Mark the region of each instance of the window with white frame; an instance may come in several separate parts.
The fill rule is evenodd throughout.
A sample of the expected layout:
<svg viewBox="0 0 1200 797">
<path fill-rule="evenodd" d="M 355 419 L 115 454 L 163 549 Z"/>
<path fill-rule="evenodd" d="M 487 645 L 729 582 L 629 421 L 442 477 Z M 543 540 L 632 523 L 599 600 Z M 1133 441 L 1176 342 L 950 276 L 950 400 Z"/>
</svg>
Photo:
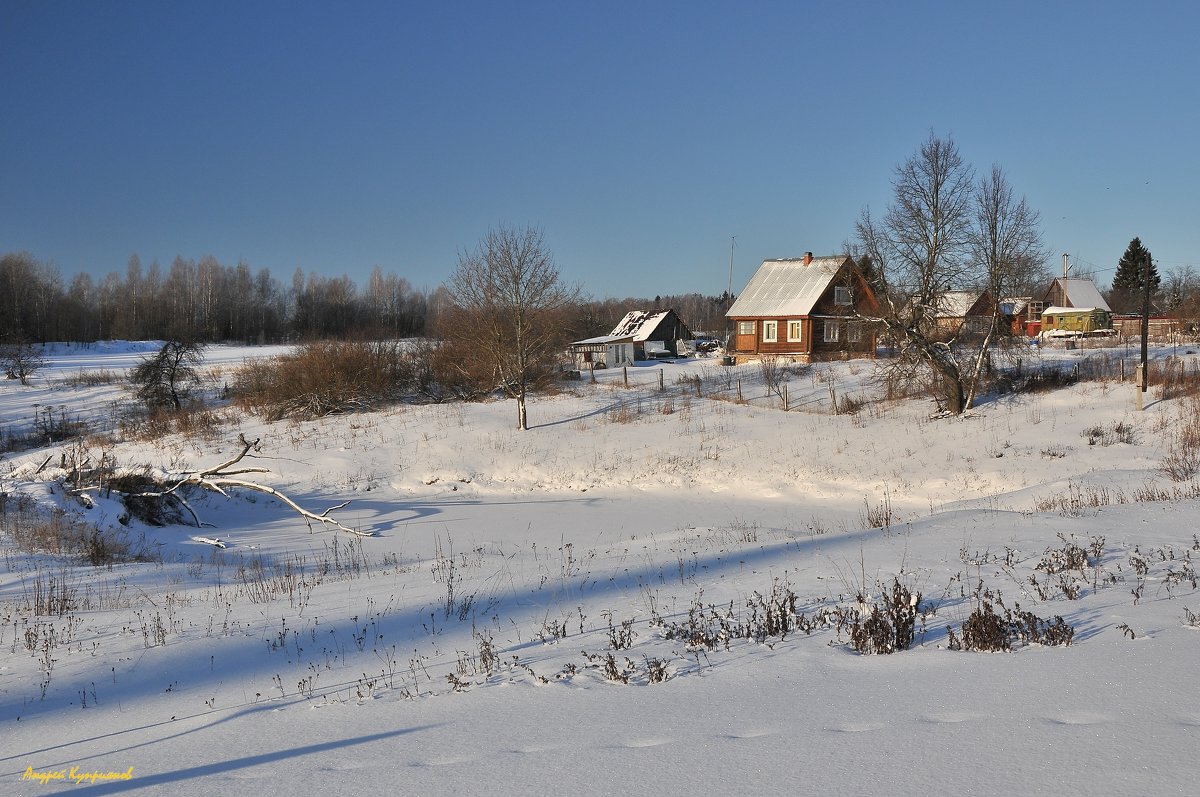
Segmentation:
<svg viewBox="0 0 1200 797">
<path fill-rule="evenodd" d="M 790 342 L 800 342 L 802 339 L 802 322 L 799 320 L 791 320 L 787 322 L 787 340 Z"/>
<path fill-rule="evenodd" d="M 862 339 L 862 324 L 857 322 L 850 322 L 847 327 L 847 337 L 849 342 L 854 343 L 859 343 Z"/>
<path fill-rule="evenodd" d="M 738 321 L 738 335 L 753 335 L 755 332 L 755 321 Z"/>
<path fill-rule="evenodd" d="M 849 288 L 844 286 L 835 286 L 834 291 L 834 305 L 848 306 L 852 304 L 851 292 Z"/>
<path fill-rule="evenodd" d="M 763 342 L 777 342 L 778 338 L 778 321 L 762 321 L 762 338 Z"/>
<path fill-rule="evenodd" d="M 824 320 L 824 342 L 831 343 L 840 341 L 840 323 L 833 320 Z"/>
</svg>

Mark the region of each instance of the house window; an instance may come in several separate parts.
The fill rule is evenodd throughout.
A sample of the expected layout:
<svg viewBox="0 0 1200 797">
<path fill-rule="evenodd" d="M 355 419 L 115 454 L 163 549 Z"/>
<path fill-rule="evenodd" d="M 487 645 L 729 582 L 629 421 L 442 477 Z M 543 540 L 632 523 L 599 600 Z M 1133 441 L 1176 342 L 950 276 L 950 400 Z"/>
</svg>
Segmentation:
<svg viewBox="0 0 1200 797">
<path fill-rule="evenodd" d="M 777 342 L 778 336 L 778 321 L 763 321 L 763 334 L 762 338 L 763 342 Z"/>
<path fill-rule="evenodd" d="M 738 335 L 753 335 L 755 332 L 755 321 L 738 321 Z"/>
<path fill-rule="evenodd" d="M 847 331 L 847 335 L 849 343 L 859 343 L 862 339 L 862 324 L 859 323 L 852 322 L 848 324 Z"/>
<path fill-rule="evenodd" d="M 840 326 L 839 322 L 827 319 L 824 323 L 824 342 L 831 343 L 840 341 Z"/>
<path fill-rule="evenodd" d="M 852 303 L 850 291 L 848 287 L 842 286 L 836 286 L 834 289 L 834 305 L 848 306 Z"/>
<path fill-rule="evenodd" d="M 789 320 L 787 326 L 787 340 L 790 342 L 800 342 L 802 339 L 802 322 L 798 320 Z"/>
</svg>

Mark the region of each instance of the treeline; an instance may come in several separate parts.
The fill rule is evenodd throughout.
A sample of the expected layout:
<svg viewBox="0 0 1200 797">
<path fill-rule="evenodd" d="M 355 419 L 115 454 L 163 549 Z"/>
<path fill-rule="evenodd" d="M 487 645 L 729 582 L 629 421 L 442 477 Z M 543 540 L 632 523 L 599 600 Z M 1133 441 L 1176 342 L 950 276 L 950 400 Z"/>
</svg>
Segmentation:
<svg viewBox="0 0 1200 797">
<path fill-rule="evenodd" d="M 226 266 L 209 254 L 197 260 L 178 257 L 164 270 L 155 262 L 145 267 L 137 255 L 131 257 L 124 273 L 112 272 L 99 281 L 84 272 L 64 280 L 57 267 L 40 262 L 26 252 L 0 255 L 0 341 L 36 342 L 157 339 L 258 344 L 318 339 L 364 337 L 389 339 L 421 336 L 435 329 L 439 307 L 445 306 L 444 287 L 428 291 L 415 288 L 405 279 L 376 267 L 362 286 L 348 276 L 330 277 L 297 269 L 287 283 L 278 279 L 267 268 L 255 269 L 244 262 Z M 567 314 L 568 336 L 575 340 L 607 333 L 629 310 L 675 310 L 694 333 L 724 330 L 724 314 L 732 300 L 726 295 L 711 297 L 693 293 L 645 298 L 582 300 Z"/>
<path fill-rule="evenodd" d="M 0 256 L 0 339 L 37 342 L 124 339 L 166 339 L 214 342 L 268 343 L 311 338 L 368 335 L 380 337 L 407 337 L 423 334 L 429 317 L 429 295 L 415 288 L 405 279 L 376 268 L 361 288 L 348 276 L 331 278 L 297 269 L 288 285 L 277 279 L 265 268 L 254 270 L 247 264 L 223 265 L 210 255 L 194 260 L 177 257 L 164 272 L 156 262 L 145 268 L 136 254 L 131 258 L 124 274 L 112 272 L 98 282 L 88 273 L 79 273 L 66 282 L 55 267 L 40 263 L 27 253 L 11 253 Z"/>
</svg>

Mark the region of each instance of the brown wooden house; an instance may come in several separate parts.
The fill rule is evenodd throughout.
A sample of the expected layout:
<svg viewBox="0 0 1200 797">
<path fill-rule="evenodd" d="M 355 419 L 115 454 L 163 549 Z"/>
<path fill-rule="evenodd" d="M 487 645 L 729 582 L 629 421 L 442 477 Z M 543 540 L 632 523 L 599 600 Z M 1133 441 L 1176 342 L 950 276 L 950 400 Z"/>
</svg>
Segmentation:
<svg viewBox="0 0 1200 797">
<path fill-rule="evenodd" d="M 816 258 L 809 252 L 802 258 L 765 260 L 726 314 L 736 326 L 726 353 L 740 361 L 757 359 L 769 354 L 804 362 L 815 360 L 873 356 L 876 348 L 877 326 L 863 318 L 878 315 L 879 307 L 876 298 L 851 257 L 845 254 Z"/>
</svg>

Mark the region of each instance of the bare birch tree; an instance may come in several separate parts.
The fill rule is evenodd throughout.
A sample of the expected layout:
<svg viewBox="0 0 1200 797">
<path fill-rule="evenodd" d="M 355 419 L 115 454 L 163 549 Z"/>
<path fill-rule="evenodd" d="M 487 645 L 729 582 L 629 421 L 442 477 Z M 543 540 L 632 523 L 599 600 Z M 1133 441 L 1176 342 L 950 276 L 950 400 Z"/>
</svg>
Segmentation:
<svg viewBox="0 0 1200 797">
<path fill-rule="evenodd" d="M 930 333 L 942 296 L 952 287 L 970 280 L 973 175 L 952 140 L 931 135 L 894 173 L 892 201 L 881 220 L 865 209 L 855 226 L 859 245 L 876 270 L 877 283 L 884 288 L 881 298 L 882 318 L 878 319 L 897 343 L 902 360 L 929 368 L 932 373 L 939 401 L 950 413 L 959 414 L 967 407 L 963 375 L 949 342 L 935 340 Z"/>
<path fill-rule="evenodd" d="M 992 300 L 991 322 L 970 374 L 966 408 L 972 406 L 989 350 L 996 337 L 1001 317 L 1001 302 L 1031 281 L 1044 270 L 1046 252 L 1041 238 L 1039 213 L 1030 207 L 1023 196 L 1017 201 L 1003 170 L 994 164 L 990 172 L 981 178 L 975 190 L 975 207 L 971 243 L 974 262 L 981 271 Z"/>
<path fill-rule="evenodd" d="M 474 251 L 460 253 L 458 267 L 447 286 L 452 309 L 441 324 L 443 335 L 466 358 L 479 358 L 481 362 L 462 362 L 464 373 L 483 364 L 493 380 L 491 387 L 498 388 L 517 401 L 518 429 L 528 430 L 526 402 L 529 389 L 551 371 L 564 343 L 562 316 L 564 310 L 578 298 L 578 288 L 564 284 L 540 230 L 533 228 L 516 229 L 504 226 L 489 231 Z"/>
</svg>

